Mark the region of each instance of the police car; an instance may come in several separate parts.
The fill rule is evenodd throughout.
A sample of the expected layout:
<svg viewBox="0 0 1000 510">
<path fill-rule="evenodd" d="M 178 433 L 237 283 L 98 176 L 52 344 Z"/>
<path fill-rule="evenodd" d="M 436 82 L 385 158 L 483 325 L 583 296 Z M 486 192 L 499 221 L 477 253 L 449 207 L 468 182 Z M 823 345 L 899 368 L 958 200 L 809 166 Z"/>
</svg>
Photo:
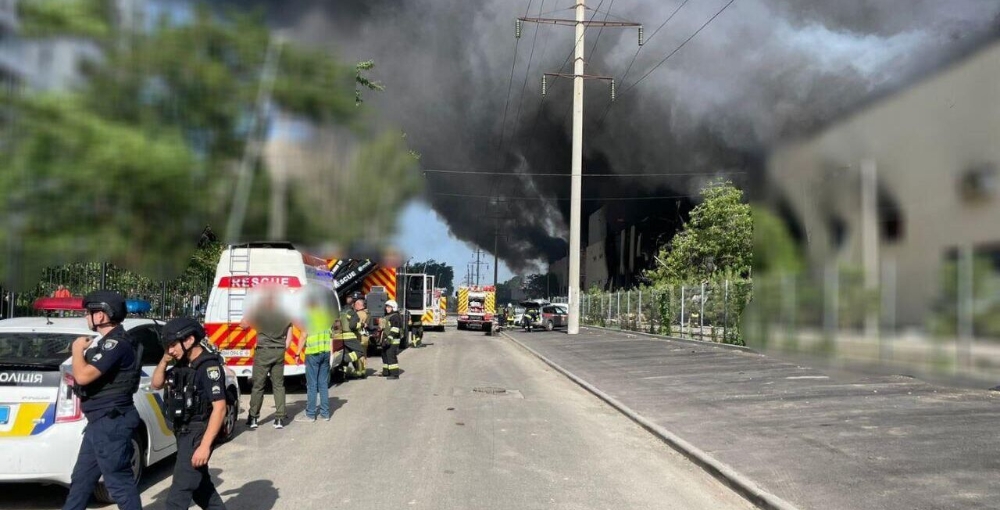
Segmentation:
<svg viewBox="0 0 1000 510">
<path fill-rule="evenodd" d="M 99 336 L 86 327 L 86 319 L 81 315 L 74 318 L 29 317 L 0 320 L 0 482 L 36 482 L 69 485 L 86 423 L 77 398 L 72 391 L 71 344 L 79 336 Z M 154 464 L 176 452 L 176 442 L 165 420 L 163 393 L 150 388 L 152 372 L 164 355 L 159 336 L 161 324 L 149 319 L 126 319 L 123 325 L 143 347 L 143 370 L 139 391 L 132 397 L 143 421 L 133 438 L 133 470 L 137 480 L 145 467 Z M 226 369 L 227 412 L 218 441 L 223 442 L 233 437 L 239 412 L 239 390 L 235 374 Z M 45 298 L 36 303 L 36 310 L 82 310 L 82 300 L 52 304 L 53 298 Z M 96 499 L 106 503 L 113 502 L 102 482 L 95 492 Z"/>
</svg>

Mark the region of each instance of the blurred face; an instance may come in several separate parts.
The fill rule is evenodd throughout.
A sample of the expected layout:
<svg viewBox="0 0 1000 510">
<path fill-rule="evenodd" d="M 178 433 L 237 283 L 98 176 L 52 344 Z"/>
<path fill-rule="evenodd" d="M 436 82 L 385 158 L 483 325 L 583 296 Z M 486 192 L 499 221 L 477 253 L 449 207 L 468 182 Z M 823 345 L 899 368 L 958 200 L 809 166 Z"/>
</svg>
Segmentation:
<svg viewBox="0 0 1000 510">
<path fill-rule="evenodd" d="M 102 311 L 97 311 L 99 312 L 87 313 L 87 324 L 88 328 L 92 331 L 96 331 L 96 324 L 105 324 L 109 322 L 108 316 Z"/>
<path fill-rule="evenodd" d="M 189 353 L 194 343 L 194 336 L 190 336 L 183 341 L 171 344 L 167 349 L 168 354 L 175 359 L 182 359 L 185 355 L 185 348 Z"/>
<path fill-rule="evenodd" d="M 363 300 L 358 300 L 353 303 L 353 305 L 355 310 L 359 311 L 363 309 L 365 304 Z"/>
</svg>

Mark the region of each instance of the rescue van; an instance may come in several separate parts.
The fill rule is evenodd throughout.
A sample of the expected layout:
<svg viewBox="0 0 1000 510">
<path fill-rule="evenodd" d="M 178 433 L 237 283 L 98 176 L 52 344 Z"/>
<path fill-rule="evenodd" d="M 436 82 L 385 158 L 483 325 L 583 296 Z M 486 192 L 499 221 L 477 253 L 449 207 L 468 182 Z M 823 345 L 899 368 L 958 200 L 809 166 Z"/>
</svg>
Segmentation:
<svg viewBox="0 0 1000 510">
<path fill-rule="evenodd" d="M 208 299 L 205 317 L 205 329 L 211 342 L 217 346 L 237 376 L 247 378 L 251 376 L 257 332 L 251 328 L 242 328 L 240 324 L 243 318 L 249 293 L 255 288 L 265 286 L 281 286 L 293 293 L 307 285 L 314 285 L 327 290 L 332 304 L 338 302 L 334 274 L 329 270 L 327 261 L 301 252 L 288 242 L 259 242 L 228 246 L 222 253 L 217 268 L 212 290 Z M 293 328 L 293 338 L 285 354 L 284 376 L 299 376 L 305 373 L 304 334 L 297 328 Z M 331 351 L 331 367 L 341 366 L 344 354 L 343 342 L 334 340 Z"/>
</svg>

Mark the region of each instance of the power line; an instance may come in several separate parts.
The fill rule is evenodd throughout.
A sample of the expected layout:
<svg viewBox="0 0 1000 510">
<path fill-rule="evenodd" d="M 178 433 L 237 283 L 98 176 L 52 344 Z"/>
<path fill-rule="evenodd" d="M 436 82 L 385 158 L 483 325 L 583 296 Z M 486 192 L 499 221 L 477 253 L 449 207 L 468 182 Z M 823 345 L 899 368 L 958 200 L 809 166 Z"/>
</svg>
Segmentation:
<svg viewBox="0 0 1000 510">
<path fill-rule="evenodd" d="M 572 199 L 568 197 L 497 197 L 494 195 L 481 195 L 450 193 L 431 193 L 433 196 L 454 198 L 477 199 L 505 201 L 568 201 Z M 669 196 L 631 197 L 581 198 L 582 201 L 641 201 L 664 200 L 675 200 L 693 198 L 697 198 L 701 195 L 673 195 Z"/>
<path fill-rule="evenodd" d="M 622 174 L 614 173 L 590 173 L 584 174 L 584 177 L 605 177 L 609 178 L 622 177 L 654 177 L 677 176 L 706 176 L 729 175 L 738 175 L 748 173 L 744 171 L 727 171 L 725 172 L 674 172 L 652 173 L 626 173 Z M 571 177 L 571 174 L 559 173 L 541 173 L 519 174 L 511 172 L 487 171 L 463 170 L 431 169 L 422 169 L 424 173 L 459 175 L 506 176 L 524 175 L 532 177 Z"/>
<path fill-rule="evenodd" d="M 502 161 L 501 155 L 505 134 L 506 121 L 510 98 L 510 94 L 512 89 L 513 81 L 516 65 L 517 51 L 520 39 L 515 37 L 515 45 L 512 58 L 512 64 L 509 79 L 504 111 L 501 126 L 501 137 L 500 135 L 497 151 L 498 158 L 497 156 L 498 163 Z M 530 8 L 533 0 L 529 0 L 525 15 L 526 17 L 530 12 Z"/>
<path fill-rule="evenodd" d="M 638 80 L 621 92 L 624 94 L 631 90 L 650 75 L 658 68 L 678 52 L 730 6 L 737 0 L 730 0 L 727 4 L 708 20 L 697 30 L 674 50 L 663 59 Z"/>
</svg>

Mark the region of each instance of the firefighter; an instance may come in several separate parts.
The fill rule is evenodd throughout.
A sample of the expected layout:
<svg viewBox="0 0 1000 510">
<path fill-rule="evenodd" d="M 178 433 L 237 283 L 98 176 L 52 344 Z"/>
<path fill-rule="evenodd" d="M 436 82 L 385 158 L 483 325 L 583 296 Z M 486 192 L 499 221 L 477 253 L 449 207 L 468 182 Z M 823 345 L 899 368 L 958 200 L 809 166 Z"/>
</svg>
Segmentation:
<svg viewBox="0 0 1000 510">
<path fill-rule="evenodd" d="M 367 350 L 367 331 L 365 325 L 367 318 L 367 311 L 364 318 L 359 311 L 364 308 L 363 294 L 358 291 L 354 291 L 350 296 L 349 304 L 351 305 L 348 311 L 350 317 L 349 324 L 354 337 L 345 343 L 345 348 L 347 357 L 350 362 L 349 370 L 353 376 L 360 378 L 367 378 L 366 358 Z"/>
<path fill-rule="evenodd" d="M 359 325 L 359 334 L 361 339 L 362 353 L 362 358 L 366 359 L 370 342 L 370 336 L 369 325 L 370 317 L 364 296 L 359 293 L 354 302 L 354 309 L 358 317 Z"/>
<path fill-rule="evenodd" d="M 409 322 L 409 328 L 412 333 L 410 337 L 411 338 L 410 347 L 422 347 L 423 331 L 422 317 L 420 316 L 408 313 L 410 319 Z"/>
<path fill-rule="evenodd" d="M 381 320 L 380 342 L 380 346 L 382 350 L 382 358 L 383 364 L 382 371 L 382 375 L 391 379 L 399 379 L 399 372 L 398 355 L 403 325 L 403 320 L 398 310 L 398 305 L 395 300 L 388 300 L 385 305 L 385 310 L 386 316 Z"/>
<path fill-rule="evenodd" d="M 166 386 L 166 415 L 171 424 L 178 445 L 173 480 L 166 502 L 167 510 L 187 509 L 192 501 L 203 509 L 222 510 L 226 508 L 212 481 L 208 468 L 213 443 L 221 430 L 226 412 L 225 375 L 220 354 L 204 348 L 205 330 L 194 318 L 180 317 L 171 320 L 164 325 L 161 336 L 165 354 L 153 372 L 151 383 L 153 389 L 160 390 Z M 170 362 L 176 363 L 168 368 Z"/>
<path fill-rule="evenodd" d="M 126 300 L 117 292 L 101 290 L 88 294 L 83 300 L 88 328 L 102 335 L 96 340 L 89 336 L 78 337 L 72 344 L 72 369 L 76 384 L 73 389 L 79 398 L 82 411 L 88 423 L 83 432 L 82 442 L 71 477 L 71 484 L 63 510 L 84 510 L 101 475 L 111 495 L 121 510 L 140 510 L 142 506 L 131 464 L 133 453 L 132 437 L 142 421 L 133 402 L 133 394 L 138 390 L 141 374 L 141 347 L 137 347 L 121 325 L 127 314 Z"/>
<path fill-rule="evenodd" d="M 360 338 L 358 334 L 358 317 L 353 309 L 354 295 L 349 295 L 346 300 L 347 305 L 341 312 L 338 318 L 334 323 L 334 340 L 342 342 L 345 350 L 344 361 L 344 369 L 346 374 L 350 376 L 363 377 L 367 373 L 359 372 L 357 364 L 358 360 L 363 359 L 361 348 Z"/>
</svg>

